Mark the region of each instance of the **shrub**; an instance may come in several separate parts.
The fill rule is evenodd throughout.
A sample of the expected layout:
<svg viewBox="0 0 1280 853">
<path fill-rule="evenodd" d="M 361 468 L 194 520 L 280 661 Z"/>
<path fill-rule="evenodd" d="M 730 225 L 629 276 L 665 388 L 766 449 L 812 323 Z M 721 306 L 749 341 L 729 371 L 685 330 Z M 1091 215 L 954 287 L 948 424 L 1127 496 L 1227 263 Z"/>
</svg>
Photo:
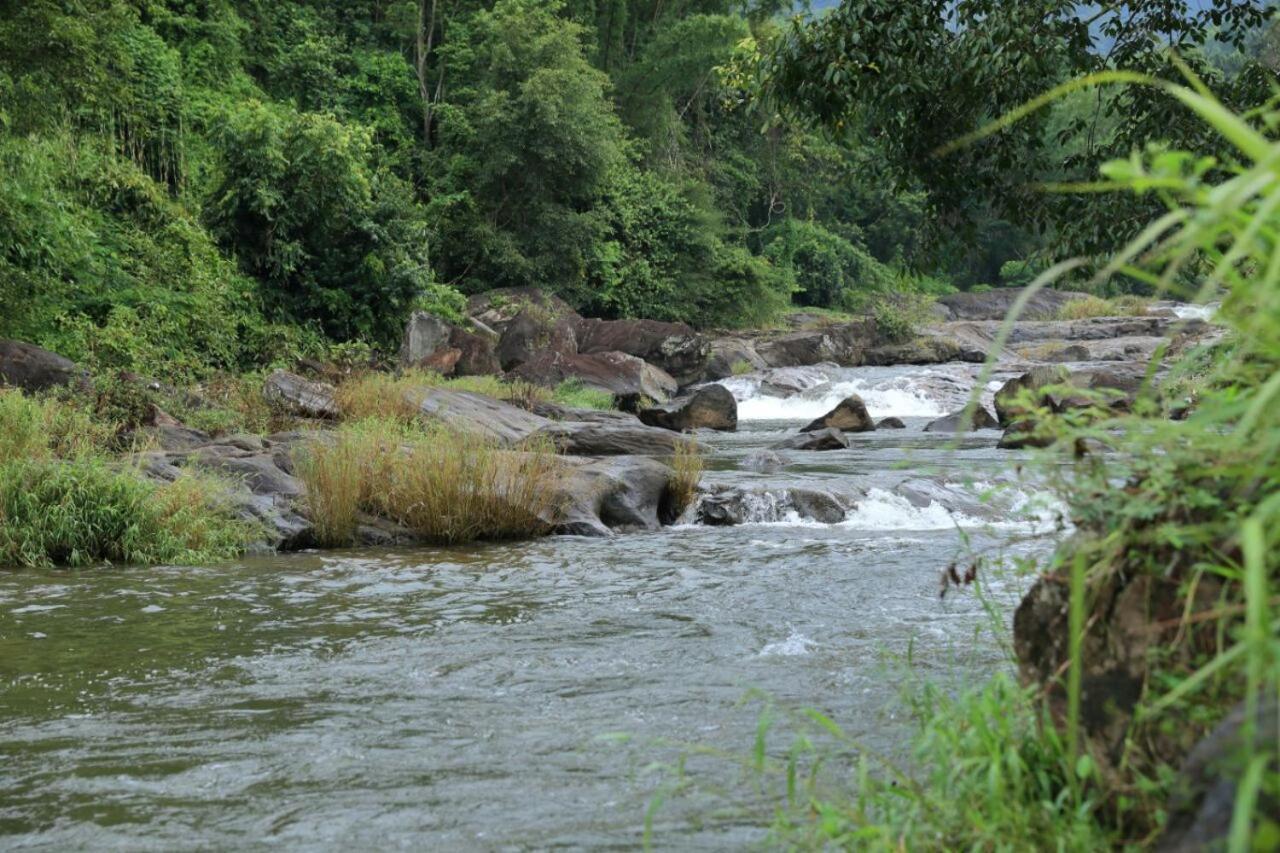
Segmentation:
<svg viewBox="0 0 1280 853">
<path fill-rule="evenodd" d="M 86 456 L 68 461 L 11 461 L 0 465 L 0 565 L 28 567 L 89 566 L 106 562 L 131 564 L 206 563 L 230 558 L 241 552 L 256 532 L 252 526 L 237 519 L 232 510 L 220 501 L 220 484 L 206 477 L 184 476 L 172 483 L 157 486 L 129 469 L 113 468 L 101 460 Z"/>
<path fill-rule="evenodd" d="M 343 427 L 332 444 L 318 442 L 298 452 L 295 462 L 308 491 L 308 503 L 325 544 L 351 544 L 361 509 L 395 521 L 426 541 L 443 545 L 481 539 L 527 538 L 548 533 L 559 515 L 560 464 L 549 442 L 527 444 L 521 451 L 504 450 L 485 439 L 436 427 L 413 431 L 394 421 L 371 420 Z"/>
<path fill-rule="evenodd" d="M 872 256 L 867 250 L 813 222 L 789 218 L 775 228 L 764 252 L 765 256 L 792 275 L 796 286 L 795 300 L 801 305 L 830 308 L 857 308 L 869 297 L 894 290 L 895 278 L 891 270 Z"/>
</svg>

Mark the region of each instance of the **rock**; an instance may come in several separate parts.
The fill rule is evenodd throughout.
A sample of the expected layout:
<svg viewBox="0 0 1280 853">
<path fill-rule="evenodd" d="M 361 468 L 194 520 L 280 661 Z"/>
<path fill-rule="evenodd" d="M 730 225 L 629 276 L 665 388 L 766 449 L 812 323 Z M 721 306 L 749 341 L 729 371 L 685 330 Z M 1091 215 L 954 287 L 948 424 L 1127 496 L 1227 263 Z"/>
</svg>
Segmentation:
<svg viewBox="0 0 1280 853">
<path fill-rule="evenodd" d="M 495 337 L 500 337 L 510 323 L 527 307 L 532 306 L 552 316 L 578 318 L 577 312 L 564 300 L 533 287 L 496 289 L 470 297 L 468 301 L 467 313 L 478 326 L 493 332 Z"/>
<path fill-rule="evenodd" d="M 953 433 L 960 432 L 966 420 L 967 410 L 961 410 L 930 422 L 924 429 L 925 432 L 944 432 Z M 976 430 L 983 429 L 999 429 L 1000 423 L 985 408 L 977 406 L 971 417 L 970 429 Z"/>
<path fill-rule="evenodd" d="M 948 336 L 921 336 L 906 342 L 878 345 L 865 351 L 862 364 L 870 366 L 915 365 L 937 364 L 956 361 L 980 363 L 986 360 L 986 350 L 969 342 Z"/>
<path fill-rule="evenodd" d="M 621 352 L 640 358 L 670 374 L 682 386 L 699 381 L 703 376 L 710 352 L 709 342 L 684 323 L 671 323 L 652 320 L 611 320 L 583 319 L 577 323 L 578 352 L 582 354 Z"/>
<path fill-rule="evenodd" d="M 497 339 L 488 335 L 472 333 L 460 328 L 455 327 L 450 331 L 449 346 L 459 351 L 460 355 L 454 369 L 454 376 L 472 376 L 495 375 L 502 371 L 495 349 Z"/>
<path fill-rule="evenodd" d="M 772 523 L 796 517 L 825 524 L 834 524 L 843 521 L 848 513 L 845 501 L 830 493 L 807 489 L 757 490 L 721 486 L 702 496 L 695 507 L 695 513 L 699 523 L 712 526 L 733 526 L 751 523 Z"/>
<path fill-rule="evenodd" d="M 157 446 L 166 451 L 180 451 L 191 450 L 209 444 L 212 439 L 207 433 L 181 425 L 176 426 L 164 424 L 139 431 L 155 440 Z"/>
<path fill-rule="evenodd" d="M 444 347 L 437 350 L 417 363 L 419 368 L 437 373 L 443 376 L 452 376 L 462 356 L 462 350 L 452 347 Z"/>
<path fill-rule="evenodd" d="M 661 526 L 664 507 L 673 471 L 664 464 L 642 457 L 618 457 L 601 460 L 567 460 L 561 483 L 561 512 L 555 532 L 568 535 L 609 536 L 613 530 L 653 530 Z"/>
<path fill-rule="evenodd" d="M 678 386 L 676 380 L 664 371 L 637 357 L 619 352 L 608 352 L 585 355 L 549 351 L 539 354 L 515 369 L 512 376 L 547 387 L 554 387 L 567 380 L 576 380 L 588 387 L 604 390 L 620 398 L 635 398 L 644 397 L 661 402 L 667 401 L 676 393 Z"/>
<path fill-rule="evenodd" d="M 824 370 L 825 364 L 811 366 L 775 368 L 761 374 L 760 393 L 771 396 L 784 397 L 815 390 L 829 386 L 830 380 L 828 373 Z M 838 366 L 831 364 L 833 368 Z"/>
<path fill-rule="evenodd" d="M 660 406 L 642 409 L 639 413 L 640 421 L 647 425 L 680 432 L 702 428 L 724 431 L 734 431 L 737 427 L 737 404 L 733 394 L 721 385 L 712 384 L 698 388 L 692 393 Z"/>
<path fill-rule="evenodd" d="M 1275 761 L 1276 733 L 1280 728 L 1280 706 L 1273 695 L 1260 701 L 1252 723 L 1258 740 L 1252 745 L 1246 738 L 1247 706 L 1242 702 L 1206 737 L 1195 746 L 1184 761 L 1174 782 L 1168 809 L 1168 819 L 1155 848 L 1160 853 L 1196 853 L 1200 851 L 1226 849 L 1237 799 L 1238 784 L 1251 758 L 1264 751 L 1273 755 L 1267 771 L 1273 774 L 1280 770 Z M 1274 823 L 1280 822 L 1280 800 L 1262 789 L 1253 814 L 1266 817 Z"/>
<path fill-rule="evenodd" d="M 773 449 L 787 449 L 817 451 L 836 450 L 849 448 L 848 440 L 841 430 L 833 428 L 825 428 L 817 431 L 807 431 L 772 445 Z"/>
<path fill-rule="evenodd" d="M 864 352 L 875 339 L 875 325 L 873 319 L 794 332 L 758 342 L 755 349 L 770 367 L 784 367 L 807 366 L 827 362 L 846 367 L 856 366 L 862 363 Z"/>
<path fill-rule="evenodd" d="M 722 338 L 711 341 L 709 358 L 703 376 L 709 380 L 718 380 L 745 373 L 766 369 L 768 365 L 756 350 L 754 344 L 749 340 L 738 338 Z"/>
<path fill-rule="evenodd" d="M 883 419 L 877 424 L 876 429 L 882 430 L 885 429 L 905 429 L 907 425 L 899 418 L 891 416 Z"/>
<path fill-rule="evenodd" d="M 875 430 L 875 425 L 862 399 L 854 393 L 843 400 L 831 411 L 802 428 L 800 432 L 813 432 L 830 428 L 845 432 L 858 432 Z"/>
<path fill-rule="evenodd" d="M 506 325 L 496 348 L 496 354 L 502 370 L 511 371 L 530 361 L 555 355 L 572 356 L 578 352 L 576 325 L 579 319 L 576 313 L 558 314 L 546 306 L 529 303 Z"/>
<path fill-rule="evenodd" d="M 265 379 L 263 394 L 267 401 L 275 407 L 289 414 L 302 417 L 328 419 L 340 418 L 340 411 L 334 397 L 334 387 L 326 383 L 308 381 L 297 375 L 281 370 L 276 370 Z"/>
<path fill-rule="evenodd" d="M 421 366 L 423 362 L 449 343 L 452 328 L 444 321 L 424 311 L 414 311 L 407 322 L 399 354 L 399 364 L 404 367 Z"/>
<path fill-rule="evenodd" d="M 742 460 L 741 469 L 762 473 L 774 473 L 784 468 L 784 461 L 778 454 L 768 450 L 762 450 L 751 453 Z"/>
<path fill-rule="evenodd" d="M 538 434 L 549 438 L 561 453 L 586 456 L 640 455 L 647 456 L 672 456 L 678 447 L 689 444 L 689 439 L 671 431 L 635 423 L 608 422 L 604 423 L 552 422 L 549 426 L 541 430 Z"/>
<path fill-rule="evenodd" d="M 254 495 L 267 495 L 275 497 L 294 498 L 302 496 L 305 492 L 301 481 L 280 469 L 271 454 L 252 454 L 233 448 L 212 446 L 196 450 L 190 458 L 191 462 L 205 468 L 214 470 L 244 484 Z M 235 450 L 234 454 L 226 450 Z"/>
<path fill-rule="evenodd" d="M 1013 423 L 1006 428 L 997 445 L 998 449 L 1015 450 L 1033 448 L 1046 448 L 1052 446 L 1056 441 L 1056 437 L 1038 432 L 1035 424 L 1026 420 Z"/>
<path fill-rule="evenodd" d="M 1043 396 L 1038 394 L 1043 388 L 1064 383 L 1070 374 L 1065 368 L 1056 365 L 1036 367 L 1019 377 L 1007 381 L 995 394 L 994 403 L 998 420 L 1001 425 L 1007 426 L 1022 415 L 1027 414 L 1027 407 L 1017 401 L 1025 393 L 1030 393 L 1032 397 L 1032 405 L 1047 405 L 1048 401 Z"/>
<path fill-rule="evenodd" d="M 86 386 L 89 374 L 70 360 L 50 351 L 26 342 L 11 340 L 0 340 L 0 384 L 16 387 L 28 392 L 36 392 L 74 384 Z"/>
<path fill-rule="evenodd" d="M 951 320 L 984 320 L 997 321 L 1005 318 L 1016 300 L 1022 295 L 1024 288 L 997 288 L 983 293 L 967 292 L 944 295 L 936 301 L 947 310 Z M 1084 293 L 1043 289 L 1033 295 L 1018 319 L 1023 320 L 1052 320 L 1058 315 L 1062 307 L 1068 302 L 1087 297 Z"/>
<path fill-rule="evenodd" d="M 554 422 L 512 405 L 477 393 L 439 388 L 423 388 L 410 392 L 415 400 L 420 398 L 420 411 L 428 418 L 439 421 L 460 431 L 491 439 L 504 446 L 514 445 L 547 428 L 553 426 Z"/>
</svg>

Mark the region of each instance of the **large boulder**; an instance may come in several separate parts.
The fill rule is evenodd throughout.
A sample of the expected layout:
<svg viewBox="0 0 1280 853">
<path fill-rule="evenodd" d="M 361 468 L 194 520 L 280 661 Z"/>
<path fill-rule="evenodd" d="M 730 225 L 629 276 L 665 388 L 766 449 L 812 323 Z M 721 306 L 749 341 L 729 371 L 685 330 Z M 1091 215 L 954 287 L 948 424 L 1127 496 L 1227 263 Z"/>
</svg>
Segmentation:
<svg viewBox="0 0 1280 853">
<path fill-rule="evenodd" d="M 772 445 L 773 449 L 784 449 L 814 451 L 821 451 L 847 449 L 849 445 L 847 438 L 841 430 L 833 428 L 825 428 L 816 431 L 806 432 L 790 437 Z"/>
<path fill-rule="evenodd" d="M 642 457 L 624 456 L 599 460 L 567 459 L 560 483 L 560 512 L 554 532 L 567 535 L 608 536 L 614 531 L 653 530 L 661 526 L 673 471 L 667 465 Z"/>
<path fill-rule="evenodd" d="M 526 305 L 504 327 L 496 349 L 496 354 L 502 370 L 511 371 L 530 361 L 551 355 L 570 356 L 578 352 L 576 329 L 578 318 L 576 314 L 557 314 L 552 307 L 531 303 Z"/>
<path fill-rule="evenodd" d="M 667 372 L 682 386 L 698 381 L 703 377 L 710 351 L 709 342 L 686 324 L 646 320 L 610 320 L 584 319 L 577 323 L 578 352 L 585 354 L 609 352 L 621 352 L 641 358 Z"/>
<path fill-rule="evenodd" d="M 639 413 L 640 420 L 647 425 L 680 432 L 703 428 L 724 431 L 734 431 L 737 427 L 737 404 L 733 394 L 721 385 L 712 384 L 701 387 L 689 394 L 663 405 L 642 409 Z"/>
<path fill-rule="evenodd" d="M 1059 385 L 1067 381 L 1070 374 L 1067 369 L 1059 365 L 1037 366 L 1021 376 L 1009 380 L 995 393 L 994 404 L 998 420 L 1001 425 L 1008 426 L 1021 416 L 1027 414 L 1028 405 L 1037 406 L 1049 405 L 1049 401 L 1040 393 L 1045 387 Z M 1020 402 L 1025 396 L 1029 397 L 1028 403 Z"/>
<path fill-rule="evenodd" d="M 1274 755 L 1276 733 L 1280 728 L 1280 705 L 1273 694 L 1259 702 L 1252 721 L 1253 741 L 1249 733 L 1249 711 L 1246 703 L 1241 703 L 1206 737 L 1191 750 L 1173 783 L 1166 824 L 1156 846 L 1158 853 L 1197 853 L 1201 851 L 1226 849 L 1236 809 L 1240 783 L 1252 758 L 1269 750 L 1271 757 L 1266 772 L 1273 774 L 1279 772 Z M 1263 788 L 1252 814 L 1276 825 L 1280 820 L 1280 799 Z"/>
<path fill-rule="evenodd" d="M 553 421 L 507 403 L 477 393 L 440 388 L 414 389 L 410 395 L 418 404 L 422 414 L 429 419 L 439 421 L 455 429 L 490 439 L 504 446 L 514 445 L 553 425 Z"/>
<path fill-rule="evenodd" d="M 718 380 L 745 373 L 766 369 L 768 365 L 756 350 L 753 342 L 740 338 L 722 338 L 710 341 L 710 353 L 703 376 L 709 380 Z"/>
<path fill-rule="evenodd" d="M 757 343 L 756 350 L 769 367 L 792 367 L 809 366 L 829 361 L 841 366 L 855 366 L 861 363 L 863 350 L 869 341 L 857 342 L 834 328 L 822 328 L 795 332 L 768 339 Z"/>
<path fill-rule="evenodd" d="M 860 432 L 875 430 L 875 423 L 869 414 L 863 400 L 855 393 L 844 399 L 832 410 L 802 428 L 801 432 L 815 432 L 831 428 L 845 432 Z"/>
<path fill-rule="evenodd" d="M 482 333 L 490 333 L 499 338 L 510 323 L 525 309 L 531 307 L 553 316 L 578 318 L 577 314 L 569 304 L 558 297 L 533 287 L 497 289 L 469 297 L 466 312 Z"/>
<path fill-rule="evenodd" d="M 830 385 L 830 375 L 822 368 L 827 365 L 820 364 L 813 366 L 787 367 L 770 369 L 760 375 L 760 393 L 777 397 L 788 397 L 796 394 L 813 391 Z"/>
<path fill-rule="evenodd" d="M 947 320 L 1003 320 L 1015 302 L 1024 292 L 1024 288 L 999 288 L 984 292 L 963 292 L 941 296 L 936 303 L 947 310 Z M 1042 289 L 1033 295 L 1017 319 L 1022 320 L 1053 320 L 1066 303 L 1084 298 L 1088 295 L 1076 292 Z"/>
<path fill-rule="evenodd" d="M 268 403 L 279 410 L 294 416 L 325 419 L 338 419 L 341 413 L 335 399 L 333 386 L 323 382 L 313 382 L 283 370 L 275 370 L 264 382 L 263 394 Z"/>
<path fill-rule="evenodd" d="M 930 422 L 924 429 L 925 432 L 940 432 L 953 433 L 960 432 L 968 420 L 968 428 L 972 430 L 993 429 L 999 429 L 1000 423 L 984 407 L 978 406 L 970 416 L 966 410 L 955 412 Z"/>
<path fill-rule="evenodd" d="M 399 353 L 399 363 L 404 367 L 413 367 L 420 366 L 443 348 L 448 346 L 452 330 L 449 324 L 429 313 L 422 311 L 414 311 L 407 322 Z"/>
<path fill-rule="evenodd" d="M 553 387 L 567 380 L 576 380 L 588 387 L 604 390 L 619 398 L 634 398 L 645 397 L 662 403 L 672 397 L 678 389 L 677 381 L 664 371 L 637 357 L 619 352 L 608 352 L 586 355 L 547 351 L 535 356 L 512 371 L 513 376 L 542 386 Z"/>
<path fill-rule="evenodd" d="M 26 342 L 10 340 L 0 340 L 0 384 L 16 387 L 28 392 L 35 392 L 73 384 L 86 384 L 88 373 L 70 360 L 50 351 Z"/>
<path fill-rule="evenodd" d="M 986 360 L 987 352 L 984 347 L 975 345 L 969 341 L 951 335 L 928 335 L 914 338 L 906 342 L 881 344 L 864 351 L 862 363 L 869 366 L 916 365 L 937 364 L 956 361 L 980 363 Z"/>
<path fill-rule="evenodd" d="M 449 347 L 461 353 L 454 369 L 454 376 L 468 376 L 496 375 L 502 371 L 496 352 L 496 338 L 486 334 L 470 332 L 464 329 L 455 327 L 450 330 Z"/>
</svg>

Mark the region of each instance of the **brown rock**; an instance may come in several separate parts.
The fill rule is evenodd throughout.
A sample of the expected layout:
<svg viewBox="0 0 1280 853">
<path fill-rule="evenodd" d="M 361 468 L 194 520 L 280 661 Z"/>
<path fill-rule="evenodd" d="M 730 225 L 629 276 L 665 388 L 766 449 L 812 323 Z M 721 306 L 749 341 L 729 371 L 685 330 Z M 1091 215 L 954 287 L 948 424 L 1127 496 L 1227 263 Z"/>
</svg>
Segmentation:
<svg viewBox="0 0 1280 853">
<path fill-rule="evenodd" d="M 814 432 L 831 428 L 845 432 L 856 432 L 871 431 L 875 429 L 875 424 L 867 410 L 864 402 L 858 395 L 853 394 L 843 400 L 831 411 L 802 428 L 801 432 Z"/>
<path fill-rule="evenodd" d="M 577 327 L 578 352 L 584 354 L 608 352 L 621 352 L 640 358 L 670 374 L 682 386 L 698 381 L 703 377 L 710 351 L 709 342 L 686 324 L 646 320 L 609 320 L 585 319 L 579 321 Z"/>
<path fill-rule="evenodd" d="M 721 385 L 713 384 L 704 386 L 689 394 L 664 405 L 643 409 L 639 413 L 639 418 L 645 424 L 679 432 L 702 428 L 724 431 L 734 431 L 737 427 L 737 404 L 733 394 Z"/>
<path fill-rule="evenodd" d="M 71 384 L 86 384 L 88 377 L 87 372 L 68 359 L 50 351 L 26 342 L 10 340 L 0 340 L 0 384 L 13 386 L 29 392 L 41 391 Z"/>
</svg>

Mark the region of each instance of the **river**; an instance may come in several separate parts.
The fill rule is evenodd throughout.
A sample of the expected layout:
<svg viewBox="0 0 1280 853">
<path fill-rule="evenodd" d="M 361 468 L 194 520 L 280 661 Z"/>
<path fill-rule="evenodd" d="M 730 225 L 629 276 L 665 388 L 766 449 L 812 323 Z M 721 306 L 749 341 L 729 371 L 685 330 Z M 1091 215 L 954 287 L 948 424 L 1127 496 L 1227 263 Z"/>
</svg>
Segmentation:
<svg viewBox="0 0 1280 853">
<path fill-rule="evenodd" d="M 740 432 L 712 436 L 707 484 L 778 490 L 800 486 L 852 494 L 854 505 L 842 523 L 825 525 L 772 511 L 762 498 L 758 523 L 723 528 L 687 523 L 655 533 L 432 549 L 301 553 L 212 567 L 0 572 L 0 848 L 11 849 L 509 849 L 637 846 L 647 801 L 663 776 L 646 767 L 676 759 L 684 742 L 746 755 L 754 739 L 758 689 L 781 705 L 818 707 L 877 749 L 895 750 L 910 730 L 900 697 L 913 679 L 972 684 L 1006 664 L 994 636 L 1001 630 L 972 590 L 939 597 L 941 569 L 959 555 L 996 548 L 1007 557 L 1045 551 L 1053 536 L 1029 541 L 1022 535 L 1046 527 L 1047 507 L 1024 488 L 997 489 L 1020 456 L 996 449 L 997 431 L 961 439 L 921 431 L 928 419 L 964 404 L 976 367 L 835 370 L 798 398 L 769 397 L 750 377 L 727 381 L 741 401 Z M 790 464 L 773 475 L 745 470 L 743 462 L 852 389 L 861 392 L 875 416 L 902 416 L 908 429 L 852 435 L 849 451 L 787 454 Z M 735 849 L 762 837 L 747 814 L 689 822 L 712 807 L 710 795 L 695 791 L 658 813 L 659 847 Z M 979 574 L 988 598 L 1006 621 L 1026 580 L 996 559 Z"/>
</svg>

